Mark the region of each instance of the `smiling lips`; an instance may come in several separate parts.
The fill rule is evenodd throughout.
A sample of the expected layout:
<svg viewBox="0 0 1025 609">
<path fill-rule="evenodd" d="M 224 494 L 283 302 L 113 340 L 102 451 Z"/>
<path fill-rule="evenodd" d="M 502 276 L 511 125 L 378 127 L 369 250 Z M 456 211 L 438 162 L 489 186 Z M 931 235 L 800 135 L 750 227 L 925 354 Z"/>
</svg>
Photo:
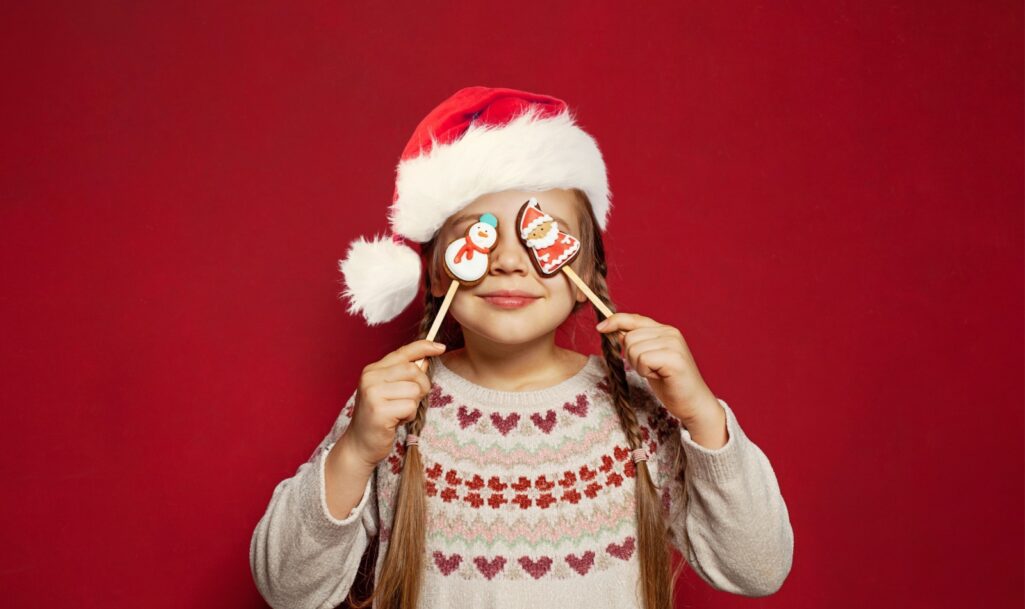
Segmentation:
<svg viewBox="0 0 1025 609">
<path fill-rule="evenodd" d="M 500 290 L 479 295 L 480 297 L 493 306 L 506 309 L 515 309 L 524 307 L 536 301 L 539 297 L 533 295 L 526 292 L 515 290 Z"/>
</svg>

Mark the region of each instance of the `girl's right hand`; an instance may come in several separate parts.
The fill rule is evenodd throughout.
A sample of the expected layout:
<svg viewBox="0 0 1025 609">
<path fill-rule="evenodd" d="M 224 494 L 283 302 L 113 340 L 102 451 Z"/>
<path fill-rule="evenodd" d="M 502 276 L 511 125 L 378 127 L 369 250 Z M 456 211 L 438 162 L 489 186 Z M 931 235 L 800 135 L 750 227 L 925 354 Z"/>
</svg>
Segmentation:
<svg viewBox="0 0 1025 609">
<path fill-rule="evenodd" d="M 398 426 L 412 420 L 422 399 L 430 391 L 431 383 L 425 372 L 414 362 L 427 357 L 439 355 L 445 351 L 445 345 L 423 339 L 403 346 L 364 368 L 360 378 L 352 421 L 340 440 L 347 444 L 349 449 L 368 466 L 375 466 L 390 454 Z"/>
</svg>

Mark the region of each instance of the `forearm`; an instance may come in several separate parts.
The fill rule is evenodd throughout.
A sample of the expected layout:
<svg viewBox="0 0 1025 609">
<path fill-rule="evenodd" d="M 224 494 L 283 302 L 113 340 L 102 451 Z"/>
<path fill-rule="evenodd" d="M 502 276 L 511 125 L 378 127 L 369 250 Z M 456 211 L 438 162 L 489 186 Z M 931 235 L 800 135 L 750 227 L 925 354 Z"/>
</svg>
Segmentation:
<svg viewBox="0 0 1025 609">
<path fill-rule="evenodd" d="M 762 450 L 747 438 L 731 410 L 727 420 L 729 441 L 714 450 L 698 444 L 687 430 L 681 432 L 690 467 L 687 481 L 691 491 L 686 511 L 673 516 L 673 525 L 678 532 L 685 527 L 689 543 L 687 558 L 702 578 L 718 589 L 750 596 L 763 596 L 777 591 L 789 573 L 793 554 L 793 533 L 786 504 L 781 494 L 773 468 Z M 721 410 L 727 411 L 723 402 Z"/>
<path fill-rule="evenodd" d="M 348 516 L 354 507 L 359 504 L 368 481 L 373 473 L 374 465 L 367 463 L 354 454 L 344 433 L 334 445 L 326 457 L 324 464 L 326 502 L 331 515 L 340 520 Z"/>
<path fill-rule="evenodd" d="M 350 421 L 345 408 L 332 428 L 305 464 L 301 465 L 293 476 L 282 481 L 275 487 L 266 511 L 254 530 L 250 546 L 250 565 L 257 589 L 273 609 L 293 609 L 334 606 L 342 603 L 358 571 L 361 558 L 371 539 L 377 534 L 379 521 L 374 476 L 352 475 L 351 469 L 344 466 L 338 469 L 351 472 L 349 477 L 327 475 L 328 458 Z M 358 493 L 356 501 L 336 511 L 329 508 L 327 498 L 328 479 L 333 488 L 338 487 Z"/>
</svg>

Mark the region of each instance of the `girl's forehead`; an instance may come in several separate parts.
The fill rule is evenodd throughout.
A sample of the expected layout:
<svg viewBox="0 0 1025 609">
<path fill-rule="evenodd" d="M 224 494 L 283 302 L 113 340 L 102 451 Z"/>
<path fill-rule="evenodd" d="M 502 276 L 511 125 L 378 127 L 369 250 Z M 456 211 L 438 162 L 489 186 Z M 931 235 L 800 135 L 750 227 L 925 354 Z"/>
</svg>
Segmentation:
<svg viewBox="0 0 1025 609">
<path fill-rule="evenodd" d="M 542 210 L 552 216 L 567 228 L 574 227 L 577 216 L 577 200 L 571 191 L 558 189 L 547 191 L 507 191 L 488 194 L 478 198 L 449 218 L 449 222 L 473 219 L 485 213 L 493 213 L 501 223 L 514 222 L 521 207 L 531 197 L 537 198 Z M 574 223 L 567 226 L 569 222 Z"/>
</svg>

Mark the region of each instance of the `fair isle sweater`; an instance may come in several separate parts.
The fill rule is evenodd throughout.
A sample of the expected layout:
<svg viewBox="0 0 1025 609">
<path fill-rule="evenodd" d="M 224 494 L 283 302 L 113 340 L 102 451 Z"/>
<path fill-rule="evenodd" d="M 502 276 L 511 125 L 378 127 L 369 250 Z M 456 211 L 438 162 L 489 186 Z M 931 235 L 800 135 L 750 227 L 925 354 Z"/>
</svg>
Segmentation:
<svg viewBox="0 0 1025 609">
<path fill-rule="evenodd" d="M 426 481 L 426 549 L 420 607 L 522 608 L 531 607 L 641 608 L 635 508 L 635 471 L 628 444 L 604 381 L 604 360 L 592 355 L 585 367 L 568 380 L 544 389 L 519 392 L 498 391 L 470 383 L 435 358 L 427 421 L 419 440 Z M 648 465 L 666 510 L 672 543 L 699 577 L 714 588 L 746 596 L 765 596 L 778 590 L 792 568 L 793 536 L 787 508 L 765 453 L 746 436 L 730 406 L 718 399 L 727 416 L 728 443 L 714 451 L 698 444 L 654 396 L 643 378 L 630 370 L 631 398 L 650 457 Z M 404 450 L 405 429 L 399 429 L 391 455 L 377 466 L 359 502 L 343 520 L 331 516 L 326 504 L 324 458 L 350 422 L 355 397 L 347 402 L 330 433 L 293 476 L 278 483 L 252 537 L 250 558 L 255 584 L 274 609 L 330 609 L 342 603 L 354 582 L 363 552 L 378 534 L 380 543 L 375 572 L 379 574 L 387 549 Z M 673 471 L 674 455 L 682 449 L 683 458 Z M 680 493 L 688 485 L 685 503 Z"/>
</svg>

